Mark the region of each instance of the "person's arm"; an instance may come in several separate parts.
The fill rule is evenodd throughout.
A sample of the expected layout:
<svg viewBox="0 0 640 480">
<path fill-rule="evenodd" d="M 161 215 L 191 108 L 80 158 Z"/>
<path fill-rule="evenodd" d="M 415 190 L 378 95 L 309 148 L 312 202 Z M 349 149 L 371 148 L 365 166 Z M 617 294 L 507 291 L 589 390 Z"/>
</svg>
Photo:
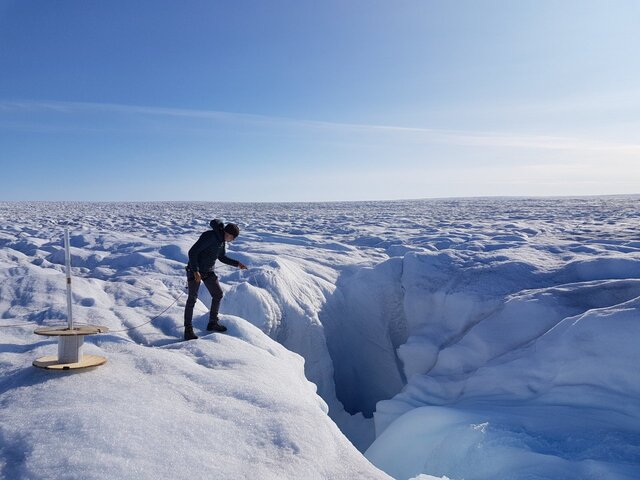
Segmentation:
<svg viewBox="0 0 640 480">
<path fill-rule="evenodd" d="M 247 269 L 246 265 L 245 265 L 237 260 L 229 258 L 226 254 L 226 247 L 223 247 L 222 251 L 221 252 L 218 257 L 218 260 L 225 264 L 243 269 Z"/>
</svg>

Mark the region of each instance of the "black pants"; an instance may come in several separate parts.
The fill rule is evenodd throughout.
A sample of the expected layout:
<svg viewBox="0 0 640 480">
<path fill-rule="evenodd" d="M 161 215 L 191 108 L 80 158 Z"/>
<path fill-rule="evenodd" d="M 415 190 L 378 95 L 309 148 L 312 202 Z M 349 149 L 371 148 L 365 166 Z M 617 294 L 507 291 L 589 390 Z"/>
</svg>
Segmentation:
<svg viewBox="0 0 640 480">
<path fill-rule="evenodd" d="M 220 304 L 223 297 L 223 293 L 217 277 L 212 271 L 208 273 L 201 273 L 202 281 L 212 297 L 212 302 L 210 310 L 210 320 L 217 321 Z M 187 270 L 188 296 L 185 307 L 184 318 L 184 323 L 185 327 L 192 326 L 193 309 L 197 300 L 200 283 L 195 281 L 193 273 Z"/>
</svg>

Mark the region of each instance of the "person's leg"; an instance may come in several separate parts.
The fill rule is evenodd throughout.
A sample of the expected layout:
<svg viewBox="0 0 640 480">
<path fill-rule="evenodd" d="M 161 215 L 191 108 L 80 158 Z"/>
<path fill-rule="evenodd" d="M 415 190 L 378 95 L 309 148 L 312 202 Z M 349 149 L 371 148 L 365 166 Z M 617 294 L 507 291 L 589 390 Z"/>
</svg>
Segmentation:
<svg viewBox="0 0 640 480">
<path fill-rule="evenodd" d="M 223 332 L 228 329 L 218 323 L 218 316 L 220 304 L 223 297 L 223 292 L 216 275 L 212 274 L 203 280 L 207 289 L 211 295 L 212 299 L 209 322 L 207 326 L 207 331 L 214 331 Z"/>
<path fill-rule="evenodd" d="M 188 272 L 187 273 L 188 295 L 185 307 L 184 318 L 184 327 L 192 327 L 192 320 L 194 307 L 196 303 L 198 296 L 198 292 L 200 283 L 195 281 L 193 274 L 194 273 Z"/>
<path fill-rule="evenodd" d="M 212 273 L 202 280 L 203 281 L 212 298 L 211 308 L 210 309 L 210 321 L 214 321 L 217 322 L 220 305 L 221 301 L 223 297 L 223 292 L 218 279 L 216 275 Z"/>
</svg>

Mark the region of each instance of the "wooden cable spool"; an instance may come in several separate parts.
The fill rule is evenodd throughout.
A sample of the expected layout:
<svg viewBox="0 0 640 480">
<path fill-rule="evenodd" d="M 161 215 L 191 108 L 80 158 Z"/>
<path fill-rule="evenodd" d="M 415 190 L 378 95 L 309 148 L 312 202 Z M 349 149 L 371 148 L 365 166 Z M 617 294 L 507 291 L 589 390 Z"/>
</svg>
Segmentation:
<svg viewBox="0 0 640 480">
<path fill-rule="evenodd" d="M 69 236 L 68 228 L 65 228 L 65 259 L 67 278 L 67 301 L 68 323 L 67 327 L 46 327 L 35 329 L 34 334 L 52 337 L 58 337 L 58 355 L 42 357 L 33 361 L 33 366 L 44 369 L 61 371 L 85 369 L 101 365 L 107 362 L 105 357 L 94 355 L 83 355 L 83 345 L 85 336 L 108 332 L 108 327 L 85 325 L 74 328 L 72 315 L 71 274 Z"/>
</svg>

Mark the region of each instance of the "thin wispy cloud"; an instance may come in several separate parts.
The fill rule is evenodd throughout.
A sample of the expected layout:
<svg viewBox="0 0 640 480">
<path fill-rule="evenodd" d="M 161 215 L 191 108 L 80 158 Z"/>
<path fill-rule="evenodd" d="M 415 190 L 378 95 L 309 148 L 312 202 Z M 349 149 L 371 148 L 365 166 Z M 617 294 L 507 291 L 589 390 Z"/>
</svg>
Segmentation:
<svg viewBox="0 0 640 480">
<path fill-rule="evenodd" d="M 640 155 L 640 144 L 630 143 L 622 143 L 565 136 L 555 136 L 501 132 L 467 131 L 392 125 L 366 124 L 323 121 L 221 111 L 159 107 L 103 103 L 43 101 L 0 101 L 0 113 L 45 113 L 66 115 L 113 114 L 162 117 L 167 118 L 182 118 L 194 120 L 207 120 L 280 129 L 303 129 L 321 132 L 326 131 L 395 136 L 404 136 L 408 140 L 427 143 L 498 148 L 556 150 L 563 151 L 610 152 L 619 155 Z M 4 122 L 5 127 L 10 127 L 11 123 Z"/>
<path fill-rule="evenodd" d="M 432 113 L 438 115 L 462 115 L 487 116 L 524 115 L 524 116 L 549 115 L 553 116 L 567 114 L 598 115 L 606 114 L 610 112 L 637 112 L 640 107 L 640 89 L 626 89 L 628 90 L 605 91 L 568 95 L 556 98 L 538 99 L 534 101 L 525 101 L 505 103 L 483 103 L 467 104 L 463 106 L 455 105 L 449 106 L 445 109 L 431 108 Z"/>
</svg>

